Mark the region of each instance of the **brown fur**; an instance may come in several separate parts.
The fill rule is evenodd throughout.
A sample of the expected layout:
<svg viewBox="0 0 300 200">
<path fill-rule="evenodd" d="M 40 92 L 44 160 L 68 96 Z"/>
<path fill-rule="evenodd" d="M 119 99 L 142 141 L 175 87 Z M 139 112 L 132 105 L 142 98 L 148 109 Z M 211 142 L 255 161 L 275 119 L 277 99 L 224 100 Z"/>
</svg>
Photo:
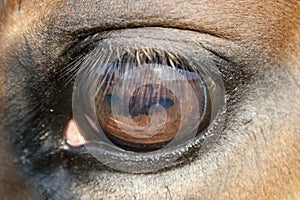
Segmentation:
<svg viewBox="0 0 300 200">
<path fill-rule="evenodd" d="M 58 1 L 10 0 L 0 10 L 0 106 L 1 126 L 4 126 L 6 109 L 5 100 L 7 71 L 14 66 L 9 65 L 13 49 L 22 45 L 26 40 L 32 48 L 35 63 L 44 63 L 49 59 L 55 60 L 61 56 L 65 48 L 79 40 L 77 36 L 83 34 L 84 30 L 92 28 L 89 34 L 106 30 L 142 27 L 168 27 L 208 34 L 231 41 L 233 45 L 226 46 L 225 42 L 221 44 L 216 39 L 205 44 L 207 48 L 219 44 L 218 50 L 226 57 L 248 66 L 258 65 L 256 69 L 262 75 L 249 84 L 248 93 L 239 106 L 235 107 L 229 127 L 226 131 L 227 138 L 220 140 L 218 145 L 207 154 L 190 164 L 158 174 L 138 175 L 109 172 L 98 173 L 94 171 L 89 175 L 94 178 L 89 184 L 72 187 L 78 198 L 87 199 L 114 198 L 134 199 L 262 199 L 300 199 L 300 102 L 300 1 L 270 0 L 265 1 L 255 0 L 200 1 L 183 0 L 163 1 L 153 0 L 137 1 L 133 0 L 123 1 L 100 1 L 90 0 Z M 0 155 L 2 166 L 0 170 L 0 196 L 6 199 L 25 199 L 28 194 L 26 183 L 13 165 L 9 147 L 7 147 L 5 131 L 3 127 L 0 137 L 1 150 Z"/>
</svg>

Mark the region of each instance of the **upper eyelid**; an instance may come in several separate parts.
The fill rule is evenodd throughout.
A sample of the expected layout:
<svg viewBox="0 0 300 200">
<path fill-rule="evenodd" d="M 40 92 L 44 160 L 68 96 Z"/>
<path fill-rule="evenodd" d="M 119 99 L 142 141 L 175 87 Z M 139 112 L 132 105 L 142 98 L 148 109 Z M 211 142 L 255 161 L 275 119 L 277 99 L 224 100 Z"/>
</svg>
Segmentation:
<svg viewBox="0 0 300 200">
<path fill-rule="evenodd" d="M 209 49 L 203 48 L 203 45 L 200 46 L 199 43 L 196 43 L 195 40 L 184 33 L 179 34 L 185 37 L 181 39 L 183 40 L 173 39 L 171 35 L 171 37 L 164 38 L 169 35 L 164 35 L 164 33 L 160 35 L 150 35 L 144 38 L 138 36 L 139 41 L 127 34 L 115 36 L 114 33 L 110 34 L 104 34 L 97 34 L 90 36 L 86 38 L 77 45 L 80 47 L 75 47 L 74 57 L 72 57 L 71 62 L 64 66 L 62 71 L 71 69 L 74 65 L 77 66 L 76 60 L 81 63 L 86 54 L 87 58 L 90 51 L 91 51 L 104 41 L 111 41 L 109 49 L 116 49 L 117 52 L 119 47 L 123 48 L 132 49 L 141 49 L 145 48 L 147 52 L 147 50 L 156 49 L 164 51 L 171 54 L 176 52 L 181 53 L 181 50 L 185 52 L 184 54 L 192 56 L 194 53 L 196 58 L 197 56 L 200 62 L 213 62 L 217 59 L 221 59 L 226 60 L 220 57 L 218 58 L 218 53 L 212 53 Z M 90 49 L 85 53 L 84 51 L 85 55 L 82 55 L 83 50 L 80 48 Z M 122 43 L 119 38 L 121 37 L 127 41 L 126 43 Z M 118 41 L 118 45 L 122 44 L 120 46 L 116 46 L 114 41 Z M 165 31 L 166 30 L 159 28 L 155 28 L 159 30 Z M 200 55 L 204 53 L 206 55 L 203 57 Z M 133 29 L 131 31 L 138 31 L 140 30 Z M 186 48 L 182 47 L 182 45 L 186 45 Z M 150 30 L 148 27 L 145 31 Z M 78 49 L 80 53 L 76 52 Z M 210 56 L 215 58 L 209 58 Z M 130 50 L 127 52 L 130 53 Z M 119 31 L 116 32 L 119 33 Z"/>
<path fill-rule="evenodd" d="M 213 53 L 217 56 L 227 59 L 226 57 L 231 57 L 229 47 L 232 47 L 232 49 L 237 48 L 233 42 L 228 41 L 224 39 L 218 39 L 213 36 L 196 32 L 190 31 L 185 31 L 176 29 L 172 29 L 157 27 L 143 27 L 145 28 L 124 29 L 112 31 L 106 31 L 86 36 L 74 45 L 75 49 L 79 49 L 79 51 L 82 47 L 89 47 L 97 45 L 102 40 L 110 39 L 113 40 L 113 39 L 121 36 L 123 38 L 128 39 L 127 42 L 132 40 L 132 44 L 124 44 L 124 46 L 128 46 L 130 48 L 139 48 L 139 46 L 148 48 L 152 48 L 151 43 L 157 41 L 164 41 L 169 45 L 161 47 L 172 52 L 173 44 L 178 43 L 187 44 L 195 49 L 190 49 L 190 53 L 196 53 L 204 49 Z M 222 46 L 226 47 L 226 51 L 220 48 Z M 139 45 L 135 47 L 136 41 L 138 41 Z M 147 35 L 143 34 L 146 30 Z M 156 30 L 155 34 L 152 30 Z M 131 33 L 135 33 L 132 36 Z M 138 38 L 139 40 L 135 40 Z"/>
</svg>

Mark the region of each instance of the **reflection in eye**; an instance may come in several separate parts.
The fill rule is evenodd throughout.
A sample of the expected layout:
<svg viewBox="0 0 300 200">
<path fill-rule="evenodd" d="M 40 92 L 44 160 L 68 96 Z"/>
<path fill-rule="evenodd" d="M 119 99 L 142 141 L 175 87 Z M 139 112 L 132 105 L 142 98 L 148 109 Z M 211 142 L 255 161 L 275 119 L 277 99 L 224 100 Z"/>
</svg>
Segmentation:
<svg viewBox="0 0 300 200">
<path fill-rule="evenodd" d="M 209 125 L 201 123 L 206 110 L 207 96 L 206 87 L 201 77 L 198 73 L 171 67 L 159 64 L 146 64 L 133 67 L 131 63 L 122 63 L 108 66 L 108 70 L 99 78 L 99 86 L 95 101 L 95 107 L 97 118 L 106 136 L 115 144 L 128 150 L 143 151 L 159 149 L 171 141 L 179 131 L 180 128 L 185 130 L 184 134 L 190 134 L 197 127 L 202 126 L 199 132 Z M 198 105 L 196 109 L 198 114 L 195 114 L 195 105 Z"/>
<path fill-rule="evenodd" d="M 189 61 L 187 57 L 160 50 L 150 49 L 121 49 L 111 52 L 110 48 L 104 48 L 100 46 L 90 54 L 82 64 L 76 78 L 73 94 L 73 116 L 83 136 L 89 142 L 85 146 L 87 150 L 101 162 L 117 170 L 132 172 L 144 172 L 155 171 L 177 163 L 188 145 L 195 144 L 203 138 L 208 137 L 210 133 L 205 133 L 211 123 L 219 113 L 224 103 L 223 85 L 219 73 L 213 67 L 207 68 L 201 66 L 201 62 Z"/>
</svg>

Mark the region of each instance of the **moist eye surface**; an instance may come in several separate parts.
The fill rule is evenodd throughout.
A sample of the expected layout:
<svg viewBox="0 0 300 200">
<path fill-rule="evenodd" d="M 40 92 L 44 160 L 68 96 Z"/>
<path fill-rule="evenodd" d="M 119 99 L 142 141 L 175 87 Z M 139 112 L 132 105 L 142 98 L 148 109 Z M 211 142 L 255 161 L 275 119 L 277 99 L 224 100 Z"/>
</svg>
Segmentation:
<svg viewBox="0 0 300 200">
<path fill-rule="evenodd" d="M 82 135 L 88 143 L 86 145 L 87 150 L 103 163 L 109 163 L 119 170 L 127 170 L 129 165 L 133 171 L 153 171 L 170 165 L 174 165 L 190 145 L 203 138 L 207 137 L 210 125 L 215 125 L 214 121 L 221 111 L 224 103 L 224 88 L 220 74 L 209 58 L 210 55 L 202 53 L 194 57 L 186 53 L 185 50 L 192 47 L 181 45 L 171 50 L 165 50 L 163 44 L 159 43 L 158 47 L 148 47 L 144 44 L 131 47 L 124 45 L 124 40 L 114 38 L 100 41 L 98 46 L 90 52 L 82 63 L 76 78 L 73 94 L 73 116 Z M 128 44 L 132 44 L 131 40 Z"/>
</svg>

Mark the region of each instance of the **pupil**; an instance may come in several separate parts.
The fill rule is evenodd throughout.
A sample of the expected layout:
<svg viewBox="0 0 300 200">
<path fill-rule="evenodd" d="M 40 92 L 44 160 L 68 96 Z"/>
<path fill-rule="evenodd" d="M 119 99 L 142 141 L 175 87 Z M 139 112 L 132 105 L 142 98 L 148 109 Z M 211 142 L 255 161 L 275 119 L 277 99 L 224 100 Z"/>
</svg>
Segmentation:
<svg viewBox="0 0 300 200">
<path fill-rule="evenodd" d="M 149 111 L 151 107 L 155 105 L 159 105 L 166 109 L 170 107 L 174 104 L 172 100 L 170 99 L 165 99 L 167 98 L 162 96 L 166 93 L 168 92 L 163 87 L 159 85 L 152 85 L 148 84 L 148 85 L 143 86 L 134 91 L 129 103 L 129 111 L 131 116 L 133 117 L 138 115 L 142 115 L 144 114 L 149 115 Z"/>
<path fill-rule="evenodd" d="M 160 105 L 165 108 L 169 108 L 170 107 L 174 105 L 172 104 L 174 104 L 172 100 L 168 99 L 160 99 L 159 102 Z"/>
<path fill-rule="evenodd" d="M 153 105 L 157 104 L 152 101 L 152 103 L 144 103 L 142 108 L 140 108 L 137 112 L 132 108 L 134 107 L 138 107 L 134 104 L 138 105 L 137 103 L 139 102 L 138 97 L 132 97 L 132 100 L 130 112 L 131 116 L 135 116 L 139 113 L 141 114 L 145 113 L 149 114 L 149 110 Z M 158 101 L 158 104 L 161 106 L 166 109 L 167 108 L 169 108 L 174 105 L 174 102 L 170 99 L 168 99 L 160 98 Z M 112 94 L 107 94 L 105 98 L 107 103 L 111 106 L 111 104 Z M 139 99 L 141 99 L 140 97 Z"/>
</svg>

